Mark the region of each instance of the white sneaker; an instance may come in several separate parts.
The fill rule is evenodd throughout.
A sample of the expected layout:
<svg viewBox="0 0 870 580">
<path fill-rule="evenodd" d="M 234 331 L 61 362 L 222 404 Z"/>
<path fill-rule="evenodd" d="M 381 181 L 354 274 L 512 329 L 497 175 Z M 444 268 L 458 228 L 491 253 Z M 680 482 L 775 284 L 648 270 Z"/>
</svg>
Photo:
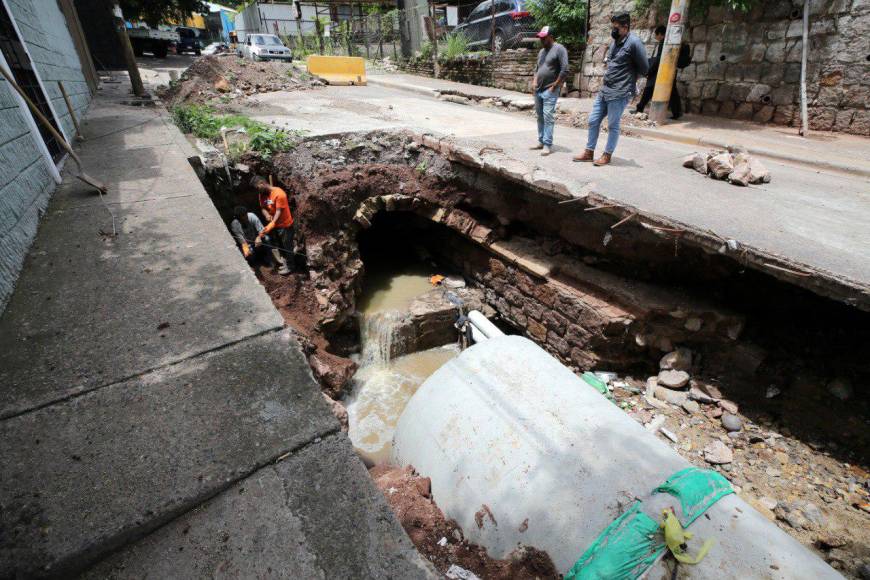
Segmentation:
<svg viewBox="0 0 870 580">
<path fill-rule="evenodd" d="M 542 150 L 544 147 L 544 145 L 539 143 L 539 144 L 536 145 L 532 147 L 530 147 L 530 150 Z"/>
<path fill-rule="evenodd" d="M 291 271 L 287 266 L 283 266 L 279 268 L 278 273 L 281 275 L 288 275 L 292 272 Z"/>
<path fill-rule="evenodd" d="M 542 149 L 541 156 L 549 156 L 552 152 L 551 148 L 547 146 L 543 146 Z"/>
</svg>

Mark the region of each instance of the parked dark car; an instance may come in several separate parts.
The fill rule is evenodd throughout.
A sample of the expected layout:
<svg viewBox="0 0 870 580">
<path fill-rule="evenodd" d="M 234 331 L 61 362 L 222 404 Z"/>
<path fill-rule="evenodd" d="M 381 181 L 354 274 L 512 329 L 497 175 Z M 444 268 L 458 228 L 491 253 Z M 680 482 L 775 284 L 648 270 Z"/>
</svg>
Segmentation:
<svg viewBox="0 0 870 580">
<path fill-rule="evenodd" d="M 485 50 L 493 46 L 496 52 L 504 48 L 514 48 L 522 44 L 533 44 L 536 40 L 535 35 L 537 31 L 533 17 L 525 8 L 525 0 L 486 0 L 476 6 L 470 14 L 456 27 L 455 32 L 463 32 L 470 41 L 469 45 L 480 50 Z M 493 2 L 495 2 L 495 29 L 493 37 Z"/>
<path fill-rule="evenodd" d="M 181 54 L 185 52 L 192 52 L 198 56 L 200 55 L 202 46 L 195 30 L 187 27 L 177 27 L 176 31 L 179 35 L 179 40 L 176 44 L 176 50 L 177 54 Z"/>
</svg>

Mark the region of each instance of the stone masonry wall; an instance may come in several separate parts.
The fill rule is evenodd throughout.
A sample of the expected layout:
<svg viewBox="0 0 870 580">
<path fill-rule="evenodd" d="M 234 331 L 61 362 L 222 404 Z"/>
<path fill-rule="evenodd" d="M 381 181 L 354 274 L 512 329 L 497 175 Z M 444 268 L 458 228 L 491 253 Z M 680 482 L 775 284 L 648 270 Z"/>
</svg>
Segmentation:
<svg viewBox="0 0 870 580">
<path fill-rule="evenodd" d="M 709 8 L 702 16 L 690 15 L 684 39 L 692 48 L 693 63 L 678 74 L 679 86 L 689 111 L 785 125 L 797 125 L 800 121 L 799 92 L 802 43 L 802 1 L 787 0 L 764 3 L 746 15 L 719 8 Z M 811 5 L 807 82 L 809 120 L 811 129 L 840 131 L 870 136 L 870 0 L 814 0 Z M 615 0 L 591 0 L 590 40 L 581 83 L 581 94 L 588 97 L 599 90 L 604 70 L 604 57 L 609 39 L 609 16 L 615 9 L 632 9 L 634 3 Z M 652 50 L 651 31 L 657 24 L 666 22 L 666 15 L 652 10 L 648 16 L 634 19 L 633 28 Z"/>
<path fill-rule="evenodd" d="M 55 186 L 47 161 L 39 149 L 36 141 L 41 136 L 32 133 L 12 89 L 3 79 L 0 83 L 0 313 L 4 308 L 12 292 L 27 251 L 36 233 L 39 217 L 46 207 Z M 75 132 L 56 82 L 62 79 L 79 115 L 84 113 L 91 99 L 63 16 L 54 0 L 27 2 L 23 0 L 9 0 L 8 4 L 59 117 L 61 126 L 70 138 Z"/>
<path fill-rule="evenodd" d="M 451 60 L 440 60 L 440 78 L 482 86 L 486 86 L 529 93 L 536 66 L 538 50 L 528 49 L 512 49 L 503 51 L 497 55 L 480 56 L 474 54 Z M 434 76 L 432 63 L 430 59 L 413 58 L 399 63 L 399 68 L 405 72 L 427 76 Z M 569 62 L 571 69 L 567 83 L 567 91 L 574 90 L 573 82 L 582 58 L 582 52 L 575 51 L 569 54 Z"/>
</svg>

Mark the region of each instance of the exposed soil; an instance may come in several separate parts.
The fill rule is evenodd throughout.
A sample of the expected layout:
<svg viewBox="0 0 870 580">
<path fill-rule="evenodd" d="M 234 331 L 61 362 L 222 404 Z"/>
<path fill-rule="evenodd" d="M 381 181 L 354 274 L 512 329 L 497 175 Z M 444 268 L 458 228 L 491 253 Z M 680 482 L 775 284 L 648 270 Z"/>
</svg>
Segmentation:
<svg viewBox="0 0 870 580">
<path fill-rule="evenodd" d="M 221 105 L 253 94 L 266 92 L 307 90 L 322 86 L 322 82 L 286 63 L 276 62 L 257 62 L 241 59 L 232 54 L 207 55 L 197 59 L 181 76 L 178 82 L 159 92 L 159 95 L 170 107 L 183 104 L 206 104 Z"/>
<path fill-rule="evenodd" d="M 454 564 L 488 580 L 531 579 L 556 579 L 561 578 L 547 553 L 528 547 L 520 547 L 504 560 L 492 559 L 485 549 L 466 540 L 455 521 L 446 519 L 431 495 L 430 480 L 415 473 L 412 467 L 401 468 L 385 465 L 372 467 L 370 473 L 377 486 L 384 494 L 394 512 L 418 550 L 443 574 Z"/>
<path fill-rule="evenodd" d="M 709 467 L 703 449 L 714 440 L 726 445 L 734 457 L 716 467 L 741 489 L 741 495 L 803 543 L 817 550 L 845 575 L 860 577 L 860 567 L 870 563 L 870 507 L 868 395 L 861 387 L 867 374 L 856 344 L 866 343 L 867 326 L 859 323 L 864 314 L 750 271 L 737 273 L 720 258 L 695 257 L 684 248 L 676 258 L 673 246 L 656 247 L 629 223 L 607 248 L 553 237 L 555 232 L 578 233 L 577 227 L 555 227 L 549 232 L 531 219 L 539 212 L 553 225 L 563 218 L 535 207 L 529 195 L 509 190 L 510 202 L 503 210 L 483 205 L 497 195 L 470 190 L 458 182 L 449 163 L 399 134 L 366 134 L 304 141 L 292 152 L 277 155 L 268 163 L 256 157 L 243 158 L 244 172 L 271 175 L 289 194 L 298 225 L 297 248 L 306 273 L 283 277 L 260 267 L 258 274 L 287 323 L 298 332 L 311 365 L 326 394 L 338 399 L 355 368 L 348 356 L 359 346 L 354 314 L 364 272 L 356 234 L 391 200 L 410 213 L 394 215 L 404 224 L 403 214 L 428 222 L 426 212 L 450 208 L 450 216 L 437 226 L 444 236 L 462 237 L 462 244 L 447 244 L 446 237 L 425 239 L 432 231 L 405 229 L 395 243 L 436 245 L 432 253 L 447 265 L 450 256 L 438 256 L 438 250 L 452 254 L 456 266 L 484 272 L 461 247 L 477 244 L 478 227 L 488 241 L 524 236 L 546 246 L 549 258 L 568 257 L 634 281 L 642 279 L 734 309 L 747 319 L 739 341 L 699 344 L 691 371 L 695 384 L 736 403 L 742 429 L 729 437 L 720 419 L 729 402 L 700 401 L 698 408 L 646 398 L 644 381 L 625 380 L 613 393 L 630 415 L 647 425 L 657 413 L 666 419 L 665 428 L 677 436 L 673 448 L 694 463 Z M 569 355 L 559 351 L 576 320 L 589 332 L 590 321 L 569 314 L 566 304 L 545 295 L 546 285 L 511 267 L 487 286 L 487 300 L 513 326 L 565 361 Z M 372 473 L 396 481 L 381 486 L 415 543 L 441 569 L 453 562 L 477 573 L 474 562 L 459 563 L 453 556 L 473 559 L 480 549 L 465 546 L 428 496 L 412 494 L 413 474 Z M 663 347 L 657 342 L 632 350 L 635 365 L 654 373 Z M 229 199 L 213 198 L 223 213 L 239 202 L 255 208 L 245 174 Z M 611 223 L 597 213 L 578 212 L 590 237 L 598 241 Z M 626 326 L 607 324 L 602 339 L 616 345 Z M 479 575 L 498 578 L 520 572 L 502 564 Z M 606 297 L 589 295 L 587 308 L 607 310 Z M 580 370 L 601 370 L 600 366 L 577 359 L 566 364 Z M 854 385 L 847 396 L 831 385 L 841 378 Z M 615 363 L 607 369 L 627 373 L 631 367 Z M 389 489 L 408 489 L 409 499 Z M 454 549 L 436 545 L 443 536 Z M 487 284 L 465 271 L 468 280 Z M 672 346 L 688 344 L 675 338 Z M 540 293 L 540 304 L 530 303 Z"/>
</svg>

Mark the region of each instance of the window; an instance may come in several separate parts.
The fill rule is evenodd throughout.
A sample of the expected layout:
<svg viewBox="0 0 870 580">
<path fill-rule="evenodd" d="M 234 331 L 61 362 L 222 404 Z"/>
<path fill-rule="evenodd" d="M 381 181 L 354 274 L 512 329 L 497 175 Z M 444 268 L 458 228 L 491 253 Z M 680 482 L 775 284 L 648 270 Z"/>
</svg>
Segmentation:
<svg viewBox="0 0 870 580">
<path fill-rule="evenodd" d="M 254 43 L 257 45 L 261 46 L 265 45 L 265 42 L 264 37 L 260 36 L 255 36 L 254 39 Z"/>
<path fill-rule="evenodd" d="M 0 48 L 5 58 L 11 73 L 17 83 L 36 107 L 51 123 L 56 130 L 60 133 L 45 95 L 41 87 L 31 62 L 15 30 L 10 16 L 3 5 L 0 5 Z M 64 151 L 49 130 L 44 127 L 38 120 L 34 118 L 42 138 L 53 160 L 57 163 L 63 156 Z"/>
<path fill-rule="evenodd" d="M 487 0 L 488 1 L 483 2 L 476 7 L 469 16 L 469 21 L 478 19 L 489 13 L 491 9 L 491 2 Z"/>
</svg>

